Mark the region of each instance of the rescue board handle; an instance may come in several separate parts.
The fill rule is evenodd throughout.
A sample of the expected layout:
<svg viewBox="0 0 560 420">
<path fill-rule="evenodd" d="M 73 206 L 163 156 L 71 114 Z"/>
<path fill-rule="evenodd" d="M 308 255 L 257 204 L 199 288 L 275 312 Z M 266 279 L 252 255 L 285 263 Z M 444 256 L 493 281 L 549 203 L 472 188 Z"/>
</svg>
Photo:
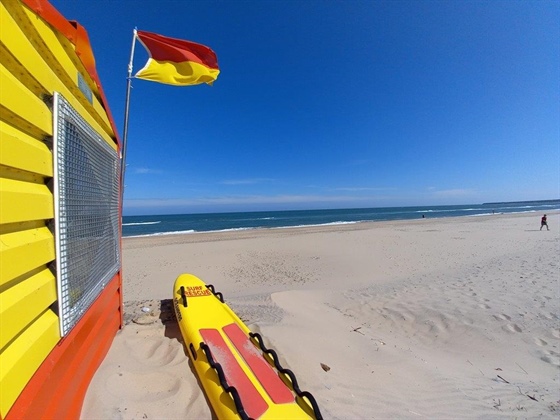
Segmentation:
<svg viewBox="0 0 560 420">
<path fill-rule="evenodd" d="M 220 364 L 214 361 L 210 348 L 203 342 L 199 343 L 201 348 L 205 354 L 208 361 L 210 365 L 217 373 L 219 380 L 220 384 L 225 391 L 231 395 L 237 411 L 242 420 L 254 420 L 249 417 L 245 411 L 238 392 L 234 386 L 230 386 L 227 381 L 222 367 Z"/>
<path fill-rule="evenodd" d="M 257 333 L 250 332 L 249 334 L 258 344 L 262 352 L 271 357 L 273 361 L 274 366 L 277 370 L 279 372 L 288 377 L 291 382 L 291 386 L 298 397 L 302 399 L 305 397 L 310 403 L 316 420 L 323 420 L 323 418 L 317 403 L 312 394 L 306 391 L 301 391 L 298 384 L 295 374 L 290 370 L 282 367 L 277 354 L 275 350 L 266 348 L 262 336 Z"/>
<path fill-rule="evenodd" d="M 180 294 L 182 299 L 183 305 L 186 309 L 187 305 L 187 297 L 186 295 L 184 286 L 181 286 L 180 289 Z"/>
<path fill-rule="evenodd" d="M 207 288 L 211 290 L 211 292 L 216 296 L 223 304 L 224 302 L 223 294 L 220 292 L 216 292 L 214 286 L 210 284 L 205 286 L 207 287 Z"/>
</svg>

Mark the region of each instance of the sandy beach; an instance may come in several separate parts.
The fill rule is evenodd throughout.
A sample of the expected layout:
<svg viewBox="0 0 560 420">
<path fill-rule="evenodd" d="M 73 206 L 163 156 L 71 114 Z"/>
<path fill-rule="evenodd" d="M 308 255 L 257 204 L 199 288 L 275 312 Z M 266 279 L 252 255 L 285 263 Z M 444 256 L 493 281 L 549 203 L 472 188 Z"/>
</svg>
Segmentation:
<svg viewBox="0 0 560 420">
<path fill-rule="evenodd" d="M 268 346 L 277 350 L 284 365 L 294 371 L 302 389 L 313 393 L 326 419 L 419 418 L 559 418 L 560 405 L 560 213 L 549 214 L 550 231 L 540 231 L 540 213 L 368 223 L 350 225 L 128 238 L 123 239 L 125 326 L 115 337 L 113 345 L 90 385 L 82 411 L 82 419 L 162 419 L 167 418 L 212 419 L 211 411 L 188 361 L 170 305 L 174 280 L 181 273 L 189 272 L 214 285 L 253 331 L 262 333 Z"/>
</svg>

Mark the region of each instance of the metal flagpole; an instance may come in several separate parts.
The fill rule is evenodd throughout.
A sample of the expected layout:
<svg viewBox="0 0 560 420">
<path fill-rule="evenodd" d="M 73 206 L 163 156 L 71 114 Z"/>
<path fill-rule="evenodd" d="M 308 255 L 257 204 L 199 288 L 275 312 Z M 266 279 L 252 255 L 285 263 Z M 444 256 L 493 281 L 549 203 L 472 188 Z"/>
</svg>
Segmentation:
<svg viewBox="0 0 560 420">
<path fill-rule="evenodd" d="M 133 37 L 131 50 L 130 59 L 128 66 L 127 88 L 126 92 L 125 107 L 124 119 L 123 138 L 121 162 L 121 200 L 123 200 L 125 183 L 124 182 L 125 178 L 126 156 L 127 145 L 128 127 L 129 114 L 130 100 L 131 83 L 133 67 L 133 61 L 135 45 L 137 37 L 137 28 L 134 28 L 133 33 Z"/>
</svg>

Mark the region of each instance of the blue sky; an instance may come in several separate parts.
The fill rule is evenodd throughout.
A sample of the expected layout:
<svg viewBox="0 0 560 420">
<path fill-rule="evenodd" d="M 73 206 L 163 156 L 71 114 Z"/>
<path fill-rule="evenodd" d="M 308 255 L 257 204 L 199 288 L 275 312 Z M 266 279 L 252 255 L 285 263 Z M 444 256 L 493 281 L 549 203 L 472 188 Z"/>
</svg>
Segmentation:
<svg viewBox="0 0 560 420">
<path fill-rule="evenodd" d="M 560 198 L 560 1 L 283 1 L 51 0 L 66 18 L 76 20 L 87 28 L 96 58 L 97 69 L 118 127 L 122 135 L 127 68 L 134 28 L 206 44 L 217 53 L 221 74 L 213 86 L 177 87 L 133 79 L 128 144 L 124 215 L 204 212 L 455 204 Z M 133 70 L 140 70 L 149 56 L 137 42 Z"/>
</svg>

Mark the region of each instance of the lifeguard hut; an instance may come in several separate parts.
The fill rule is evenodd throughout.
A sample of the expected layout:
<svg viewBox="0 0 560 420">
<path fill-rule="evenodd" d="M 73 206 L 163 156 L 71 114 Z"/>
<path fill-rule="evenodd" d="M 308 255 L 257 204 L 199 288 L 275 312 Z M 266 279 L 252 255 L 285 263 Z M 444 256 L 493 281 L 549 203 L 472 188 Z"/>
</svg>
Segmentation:
<svg viewBox="0 0 560 420">
<path fill-rule="evenodd" d="M 122 205 L 121 144 L 95 68 L 95 62 L 86 31 L 78 23 L 66 20 L 47 0 L 0 0 L 0 419 L 33 418 L 78 418 L 90 380 L 103 360 L 122 321 L 121 258 L 121 213 Z"/>
</svg>

